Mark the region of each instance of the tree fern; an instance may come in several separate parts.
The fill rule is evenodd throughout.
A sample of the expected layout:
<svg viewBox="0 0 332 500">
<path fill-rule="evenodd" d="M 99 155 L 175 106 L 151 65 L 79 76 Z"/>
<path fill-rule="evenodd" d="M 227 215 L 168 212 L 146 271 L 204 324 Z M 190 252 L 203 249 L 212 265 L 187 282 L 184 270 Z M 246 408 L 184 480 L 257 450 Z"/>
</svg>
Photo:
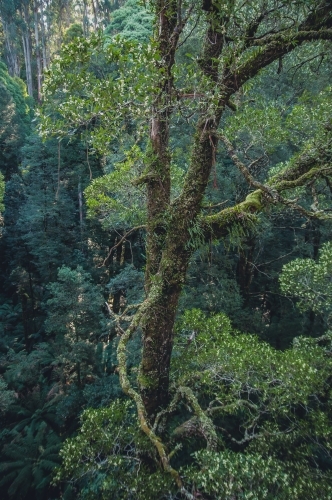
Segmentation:
<svg viewBox="0 0 332 500">
<path fill-rule="evenodd" d="M 0 475 L 3 476 L 0 482 L 0 486 L 8 486 L 7 492 L 10 498 L 26 499 L 31 498 L 30 492 L 34 490 L 39 490 L 42 495 L 42 491 L 50 487 L 53 469 L 58 465 L 60 461 L 58 453 L 60 446 L 60 438 L 49 428 L 45 422 L 42 422 L 37 429 L 32 425 L 24 430 L 24 434 L 19 434 L 9 443 L 3 447 L 2 454 L 6 459 L 0 465 Z"/>
</svg>

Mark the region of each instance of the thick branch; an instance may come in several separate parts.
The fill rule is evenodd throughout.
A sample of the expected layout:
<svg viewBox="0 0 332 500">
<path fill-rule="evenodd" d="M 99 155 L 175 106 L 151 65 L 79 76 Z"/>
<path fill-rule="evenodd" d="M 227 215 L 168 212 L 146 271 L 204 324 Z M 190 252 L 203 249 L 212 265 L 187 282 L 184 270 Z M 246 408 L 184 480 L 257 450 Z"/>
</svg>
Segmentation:
<svg viewBox="0 0 332 500">
<path fill-rule="evenodd" d="M 291 189 L 305 185 L 310 181 L 316 180 L 317 178 L 322 177 L 328 176 L 332 174 L 332 166 L 326 165 L 322 167 L 314 167 L 297 178 L 290 180 L 282 180 L 279 182 L 274 184 L 275 189 L 279 192 L 284 190 Z"/>
<path fill-rule="evenodd" d="M 238 90 L 247 81 L 257 75 L 258 72 L 276 60 L 291 52 L 296 47 L 307 41 L 326 40 L 332 40 L 332 29 L 321 29 L 317 30 L 315 26 L 310 27 L 307 22 L 308 27 L 308 31 L 299 31 L 293 34 L 281 33 L 270 35 L 264 39 L 258 39 L 252 44 L 262 48 L 254 57 L 250 58 L 241 66 L 234 69 L 226 71 L 225 77 L 221 82 L 220 86 L 222 94 L 222 100 L 224 101 L 226 95 L 228 97 Z"/>
<path fill-rule="evenodd" d="M 249 194 L 244 201 L 232 207 L 229 207 L 215 214 L 202 217 L 200 224 L 203 231 L 206 235 L 206 240 L 212 237 L 218 239 L 227 236 L 231 228 L 234 224 L 238 224 L 245 228 L 251 227 L 255 219 L 255 214 L 261 211 L 272 202 L 277 202 L 285 205 L 299 212 L 305 217 L 326 219 L 330 217 L 324 213 L 317 211 L 311 212 L 296 203 L 296 201 L 284 198 L 280 193 L 283 191 L 308 184 L 308 181 L 323 178 L 332 173 L 332 166 L 316 167 L 308 168 L 313 164 L 305 158 L 304 165 L 297 161 L 297 167 L 292 167 L 284 173 L 284 178 L 293 180 L 270 181 L 268 185 L 261 185 L 265 189 L 260 188 Z M 306 169 L 309 169 L 294 179 L 295 171 L 302 172 Z"/>
</svg>

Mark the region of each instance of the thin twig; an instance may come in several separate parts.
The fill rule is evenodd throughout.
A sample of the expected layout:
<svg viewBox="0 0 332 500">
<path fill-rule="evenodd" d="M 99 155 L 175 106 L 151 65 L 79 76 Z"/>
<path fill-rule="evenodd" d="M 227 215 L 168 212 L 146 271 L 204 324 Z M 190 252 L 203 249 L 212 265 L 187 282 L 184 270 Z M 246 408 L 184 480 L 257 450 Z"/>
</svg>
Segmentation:
<svg viewBox="0 0 332 500">
<path fill-rule="evenodd" d="M 131 229 L 114 245 L 109 252 L 107 256 L 99 267 L 105 266 L 113 251 L 120 246 L 131 233 L 137 230 L 146 228 L 146 225 L 140 225 L 142 226 L 137 226 Z"/>
</svg>

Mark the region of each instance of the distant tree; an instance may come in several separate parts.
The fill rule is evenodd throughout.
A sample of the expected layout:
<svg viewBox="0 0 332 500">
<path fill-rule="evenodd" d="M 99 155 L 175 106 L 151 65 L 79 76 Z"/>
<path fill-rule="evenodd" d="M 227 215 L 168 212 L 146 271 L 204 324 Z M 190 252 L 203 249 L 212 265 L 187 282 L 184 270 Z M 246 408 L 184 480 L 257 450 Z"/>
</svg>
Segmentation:
<svg viewBox="0 0 332 500">
<path fill-rule="evenodd" d="M 10 178 L 11 174 L 17 171 L 18 163 L 20 159 L 20 149 L 26 136 L 29 132 L 31 118 L 26 91 L 23 81 L 18 78 L 13 78 L 9 76 L 6 66 L 0 61 L 0 111 L 2 118 L 0 129 L 0 168 L 6 179 Z"/>
<path fill-rule="evenodd" d="M 131 40 L 136 40 L 142 42 L 147 42 L 152 35 L 152 25 L 153 15 L 147 11 L 147 9 L 136 0 L 127 0 L 123 6 L 113 12 L 111 21 L 105 30 L 105 34 L 113 35 L 119 33 L 125 38 Z"/>
<path fill-rule="evenodd" d="M 4 204 L 3 204 L 5 189 L 5 184 L 3 175 L 0 171 L 0 219 L 2 222 L 2 213 L 4 209 Z"/>
<path fill-rule="evenodd" d="M 58 345 L 58 356 L 59 362 L 64 364 L 64 372 L 67 379 L 71 378 L 70 374 L 74 370 L 76 374 L 76 382 L 80 387 L 87 373 L 87 368 L 94 364 L 95 345 L 107 326 L 107 323 L 102 313 L 103 298 L 97 286 L 92 283 L 90 275 L 79 266 L 74 270 L 64 266 L 58 270 L 58 281 L 51 283 L 48 287 L 52 297 L 46 302 L 47 314 L 45 325 L 46 331 L 54 337 Z"/>
</svg>

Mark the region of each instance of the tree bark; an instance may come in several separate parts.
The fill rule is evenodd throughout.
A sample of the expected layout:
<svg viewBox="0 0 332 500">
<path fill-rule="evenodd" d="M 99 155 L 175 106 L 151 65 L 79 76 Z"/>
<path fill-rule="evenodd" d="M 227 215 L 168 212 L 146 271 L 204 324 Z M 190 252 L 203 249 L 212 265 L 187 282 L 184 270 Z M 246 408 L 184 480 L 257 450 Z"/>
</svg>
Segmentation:
<svg viewBox="0 0 332 500">
<path fill-rule="evenodd" d="M 37 67 L 37 99 L 38 103 L 41 103 L 41 86 L 42 72 L 41 55 L 39 35 L 39 23 L 38 8 L 38 4 L 37 0 L 34 0 L 34 22 L 35 38 L 35 42 L 36 46 L 35 47 Z"/>
<path fill-rule="evenodd" d="M 190 236 L 190 229 L 198 215 L 214 159 L 217 141 L 214 131 L 216 127 L 216 119 L 206 120 L 203 111 L 197 129 L 192 160 L 182 194 L 174 204 L 170 206 L 170 166 L 169 141 L 169 122 L 171 113 L 173 84 L 172 69 L 175 59 L 175 52 L 182 26 L 182 21 L 176 1 L 170 5 L 160 1 L 157 6 L 159 18 L 159 48 L 164 66 L 166 77 L 160 82 L 160 92 L 153 111 L 150 136 L 152 159 L 149 172 L 148 191 L 148 212 L 146 290 L 148 297 L 146 308 L 141 323 L 143 334 L 143 353 L 139 377 L 142 398 L 148 415 L 152 418 L 159 409 L 167 404 L 169 397 L 169 372 L 173 341 L 173 329 L 178 302 L 185 278 L 191 253 L 187 247 Z M 217 77 L 215 66 L 215 59 L 220 53 L 222 46 L 220 33 L 211 31 L 212 22 L 206 38 L 203 58 L 208 61 L 205 66 L 205 73 L 215 81 Z"/>
<path fill-rule="evenodd" d="M 192 250 L 188 248 L 193 230 L 219 238 L 226 234 L 233 223 L 247 224 L 252 221 L 254 213 L 262 209 L 268 203 L 275 202 L 278 193 L 293 186 L 295 182 L 302 182 L 296 166 L 270 187 L 262 185 L 243 202 L 214 215 L 202 218 L 201 205 L 215 159 L 218 143 L 218 128 L 222 114 L 230 98 L 242 85 L 270 63 L 293 50 L 296 44 L 321 38 L 332 39 L 331 31 L 324 32 L 323 26 L 329 26 L 331 7 L 324 2 L 319 19 L 312 15 L 287 37 L 278 33 L 267 37 L 255 57 L 238 66 L 235 58 L 220 76 L 218 59 L 222 51 L 225 35 L 222 29 L 229 19 L 219 11 L 217 6 L 211 6 L 211 13 L 207 18 L 208 25 L 200 65 L 205 76 L 215 87 L 219 100 L 207 116 L 206 107 L 202 107 L 197 123 L 190 164 L 180 196 L 171 205 L 170 200 L 170 178 L 169 127 L 172 99 L 172 70 L 178 38 L 173 34 L 180 31 L 179 16 L 176 3 L 167 4 L 161 0 L 157 2 L 158 29 L 158 44 L 165 76 L 160 82 L 152 118 L 150 137 L 151 159 L 145 177 L 148 195 L 148 217 L 146 283 L 147 298 L 139 312 L 139 322 L 143 332 L 143 351 L 139 374 L 141 396 L 149 419 L 153 420 L 159 409 L 165 407 L 169 400 L 169 380 L 170 362 L 173 344 L 173 329 L 179 297 L 184 283 Z M 309 176 L 313 174 L 310 164 L 302 167 Z M 249 32 L 253 37 L 259 26 L 259 21 Z M 252 43 L 245 39 L 244 50 Z M 326 22 L 321 23 L 324 16 Z"/>
<path fill-rule="evenodd" d="M 29 14 L 28 7 L 25 3 L 22 17 L 23 17 L 24 21 L 24 30 L 22 36 L 24 56 L 25 61 L 26 73 L 26 78 L 29 97 L 33 97 L 33 82 L 32 78 L 31 55 L 31 42 L 29 26 Z"/>
<path fill-rule="evenodd" d="M 17 35 L 16 30 L 16 26 L 12 23 L 8 23 L 2 20 L 5 42 L 6 53 L 6 57 L 8 68 L 9 75 L 13 76 L 20 77 L 20 69 L 19 58 L 17 53 L 17 49 L 15 45 L 15 38 Z"/>
</svg>

